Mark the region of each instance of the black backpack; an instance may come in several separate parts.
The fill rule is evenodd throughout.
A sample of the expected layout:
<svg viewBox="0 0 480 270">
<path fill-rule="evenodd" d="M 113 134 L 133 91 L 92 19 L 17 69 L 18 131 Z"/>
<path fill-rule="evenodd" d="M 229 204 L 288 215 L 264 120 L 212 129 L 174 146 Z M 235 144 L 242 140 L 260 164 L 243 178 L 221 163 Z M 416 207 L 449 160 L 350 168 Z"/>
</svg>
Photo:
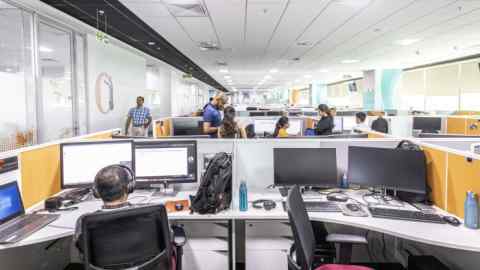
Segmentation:
<svg viewBox="0 0 480 270">
<path fill-rule="evenodd" d="M 226 153 L 222 152 L 216 154 L 210 161 L 204 174 L 202 177 L 199 188 L 195 196 L 190 196 L 191 206 L 191 211 L 201 214 L 214 214 L 230 207 L 232 196 L 232 158 Z"/>
</svg>

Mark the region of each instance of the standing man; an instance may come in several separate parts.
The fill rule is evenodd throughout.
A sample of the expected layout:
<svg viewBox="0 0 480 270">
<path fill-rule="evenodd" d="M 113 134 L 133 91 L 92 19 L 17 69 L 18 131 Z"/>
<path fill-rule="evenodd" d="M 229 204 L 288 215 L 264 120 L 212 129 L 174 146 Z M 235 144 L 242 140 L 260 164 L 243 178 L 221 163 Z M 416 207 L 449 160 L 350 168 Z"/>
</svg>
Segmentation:
<svg viewBox="0 0 480 270">
<path fill-rule="evenodd" d="M 203 132 L 208 135 L 212 138 L 217 138 L 218 131 L 218 127 L 222 124 L 222 117 L 220 111 L 223 110 L 224 106 L 227 102 L 227 98 L 222 94 L 217 94 L 212 100 L 212 101 L 205 106 L 203 116 Z"/>
<path fill-rule="evenodd" d="M 128 130 L 131 122 L 133 121 L 132 126 L 131 132 L 131 136 L 142 136 L 144 137 L 148 135 L 148 128 L 152 121 L 151 113 L 149 108 L 143 106 L 144 102 L 144 97 L 138 96 L 136 100 L 137 106 L 129 110 L 125 128 L 125 134 L 128 135 Z"/>
</svg>

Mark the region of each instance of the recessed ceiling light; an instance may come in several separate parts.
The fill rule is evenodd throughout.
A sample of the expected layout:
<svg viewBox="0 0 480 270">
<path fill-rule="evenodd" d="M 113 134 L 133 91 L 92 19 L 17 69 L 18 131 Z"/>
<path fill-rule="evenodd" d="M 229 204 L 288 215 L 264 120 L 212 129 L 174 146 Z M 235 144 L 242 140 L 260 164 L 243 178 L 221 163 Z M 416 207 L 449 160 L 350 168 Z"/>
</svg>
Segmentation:
<svg viewBox="0 0 480 270">
<path fill-rule="evenodd" d="M 360 61 L 357 59 L 344 59 L 346 60 L 342 60 L 341 63 L 346 64 L 356 63 Z"/>
<path fill-rule="evenodd" d="M 420 39 L 410 38 L 411 39 L 406 39 L 398 40 L 394 42 L 396 45 L 407 46 L 411 45 L 419 41 L 420 41 Z"/>
<path fill-rule="evenodd" d="M 228 73 L 229 72 L 228 69 L 220 69 L 219 72 L 222 73 Z"/>
<path fill-rule="evenodd" d="M 306 74 L 308 75 L 304 75 L 304 78 L 312 78 L 312 75 Z"/>
<path fill-rule="evenodd" d="M 280 70 L 276 69 L 272 69 L 268 72 L 272 73 L 276 73 Z"/>
<path fill-rule="evenodd" d="M 273 77 L 269 75 L 267 75 L 263 78 L 266 79 L 271 79 Z"/>
<path fill-rule="evenodd" d="M 225 75 L 224 78 L 227 79 L 231 79 L 231 76 L 227 75 Z"/>
<path fill-rule="evenodd" d="M 155 42 L 151 41 L 147 43 L 149 44 L 148 45 L 152 46 L 155 45 Z"/>
<path fill-rule="evenodd" d="M 54 51 L 50 48 L 44 46 L 40 46 L 39 49 L 40 52 L 45 52 L 50 53 L 48 52 L 52 52 Z"/>
</svg>

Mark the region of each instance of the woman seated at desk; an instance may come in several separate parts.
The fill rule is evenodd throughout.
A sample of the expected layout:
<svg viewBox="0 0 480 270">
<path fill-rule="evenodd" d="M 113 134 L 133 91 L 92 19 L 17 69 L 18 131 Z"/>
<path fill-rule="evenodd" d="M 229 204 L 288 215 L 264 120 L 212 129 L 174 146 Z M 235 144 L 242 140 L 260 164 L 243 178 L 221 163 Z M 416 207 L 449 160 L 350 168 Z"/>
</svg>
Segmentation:
<svg viewBox="0 0 480 270">
<path fill-rule="evenodd" d="M 218 130 L 218 138 L 247 138 L 245 129 L 244 128 L 240 128 L 238 124 L 235 120 L 235 110 L 233 107 L 229 106 L 224 109 L 224 118 L 222 123 L 219 129 Z"/>
<path fill-rule="evenodd" d="M 284 116 L 280 117 L 276 124 L 275 129 L 273 135 L 274 138 L 284 138 L 288 137 L 288 133 L 287 130 L 289 126 L 289 121 L 288 117 Z"/>
<path fill-rule="evenodd" d="M 317 136 L 326 135 L 332 135 L 332 131 L 334 127 L 334 122 L 333 117 L 329 108 L 326 104 L 321 104 L 318 106 L 319 114 L 321 118 L 318 122 L 315 128 L 315 133 Z"/>
</svg>

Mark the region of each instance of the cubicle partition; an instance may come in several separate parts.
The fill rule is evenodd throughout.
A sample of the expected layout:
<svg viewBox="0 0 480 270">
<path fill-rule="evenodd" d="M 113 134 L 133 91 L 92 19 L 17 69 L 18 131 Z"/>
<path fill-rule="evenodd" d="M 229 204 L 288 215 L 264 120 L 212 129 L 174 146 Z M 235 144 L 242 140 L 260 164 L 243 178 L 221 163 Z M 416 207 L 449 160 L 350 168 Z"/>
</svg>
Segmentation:
<svg viewBox="0 0 480 270">
<path fill-rule="evenodd" d="M 480 136 L 480 116 L 449 116 L 447 119 L 447 134 L 457 134 L 475 136 Z"/>
</svg>

